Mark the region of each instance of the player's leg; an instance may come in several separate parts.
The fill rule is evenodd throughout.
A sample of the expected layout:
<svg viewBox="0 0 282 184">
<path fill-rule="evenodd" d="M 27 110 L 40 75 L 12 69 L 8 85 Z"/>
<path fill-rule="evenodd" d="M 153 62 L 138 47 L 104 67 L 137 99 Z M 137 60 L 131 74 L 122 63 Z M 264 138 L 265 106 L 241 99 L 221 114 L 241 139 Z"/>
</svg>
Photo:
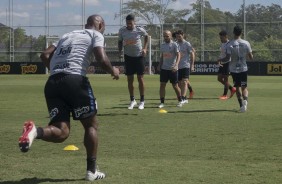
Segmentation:
<svg viewBox="0 0 282 184">
<path fill-rule="evenodd" d="M 69 133 L 69 110 L 66 108 L 64 108 L 66 105 L 58 96 L 61 89 L 57 87 L 61 85 L 58 81 L 65 75 L 58 74 L 50 77 L 46 82 L 44 91 L 47 104 L 51 120 L 49 125 L 45 128 L 39 127 L 37 129 L 33 121 L 28 121 L 24 123 L 23 132 L 19 139 L 19 147 L 22 152 L 27 152 L 30 148 L 35 138 L 43 139 L 43 140 L 51 142 L 62 142 L 68 137 Z"/>
<path fill-rule="evenodd" d="M 241 77 L 240 73 L 231 73 L 233 79 L 234 87 L 236 87 L 236 93 L 237 99 L 239 103 L 240 109 L 241 112 L 245 112 L 242 110 L 243 104 L 242 96 L 241 85 Z"/>
<path fill-rule="evenodd" d="M 194 95 L 194 91 L 192 87 L 191 83 L 188 79 L 187 86 L 187 87 L 189 91 L 189 99 L 192 99 Z"/>
<path fill-rule="evenodd" d="M 80 120 L 84 128 L 84 145 L 86 150 L 87 158 L 87 170 L 85 179 L 91 181 L 92 181 L 105 178 L 105 174 L 97 169 L 96 161 L 97 157 L 98 145 L 98 133 L 97 135 L 98 128 L 98 124 L 96 115 L 94 115 L 85 119 L 81 120 Z"/>
<path fill-rule="evenodd" d="M 169 79 L 168 76 L 168 72 L 170 71 L 166 70 L 161 70 L 160 73 L 160 87 L 159 91 L 160 99 L 160 105 L 157 107 L 162 108 L 164 107 L 165 100 L 165 98 L 166 90 L 165 92 L 166 85 Z"/>
<path fill-rule="evenodd" d="M 140 105 L 139 103 L 138 109 L 142 110 L 143 108 L 144 110 L 145 101 L 144 97 L 145 93 L 144 74 L 145 70 L 144 57 L 138 57 L 137 63 L 136 66 L 136 70 L 139 87 L 140 101 Z"/>
<path fill-rule="evenodd" d="M 134 84 L 133 86 L 134 82 L 134 75 L 127 75 L 128 90 L 129 92 L 131 102 L 132 101 L 136 100 L 135 99 L 134 94 Z"/>
<path fill-rule="evenodd" d="M 76 80 L 73 81 L 73 86 L 69 90 L 69 94 L 65 97 L 68 102 L 70 102 L 70 106 L 72 107 L 72 116 L 74 120 L 80 120 L 83 126 L 85 131 L 84 136 L 84 143 L 86 150 L 87 170 L 85 179 L 91 181 L 104 178 L 105 174 L 100 172 L 96 172 L 96 163 L 98 144 L 98 134 L 97 136 L 98 123 L 96 118 L 97 110 L 97 104 L 95 96 L 94 96 L 92 88 L 89 81 L 87 77 L 79 76 L 75 76 Z"/>
<path fill-rule="evenodd" d="M 228 98 L 227 96 L 229 84 L 228 79 L 228 75 L 224 74 L 222 74 L 221 77 L 223 82 L 224 88 L 223 95 L 219 98 L 223 100 L 229 99 Z"/>
<path fill-rule="evenodd" d="M 176 72 L 170 71 L 170 83 L 171 83 L 174 90 L 176 94 L 178 101 L 177 107 L 178 105 L 178 107 L 182 107 L 183 103 L 182 104 L 181 91 L 178 85 L 178 72 Z"/>
<path fill-rule="evenodd" d="M 223 69 L 222 73 L 224 76 L 225 85 L 225 89 L 223 89 L 228 91 L 228 89 L 230 90 L 230 94 L 229 98 L 232 98 L 233 96 L 236 92 L 236 88 L 232 86 L 229 82 L 229 74 L 230 76 L 229 67 L 229 63 L 227 63 L 223 65 Z"/>
<path fill-rule="evenodd" d="M 222 85 L 223 83 L 224 88 L 223 95 L 219 97 L 219 99 L 224 100 L 228 99 L 227 95 L 228 89 L 228 87 L 226 87 L 227 83 L 226 82 L 227 78 L 225 72 L 226 74 L 225 69 L 227 68 L 223 66 L 225 65 L 223 65 L 219 67 L 218 76 L 217 74 L 217 79 Z"/>
<path fill-rule="evenodd" d="M 182 80 L 180 82 L 180 86 L 181 92 L 182 102 L 184 103 L 188 103 L 187 94 L 188 86 L 187 88 L 188 80 L 187 78 L 182 78 Z"/>
<path fill-rule="evenodd" d="M 130 103 L 128 107 L 128 109 L 133 109 L 137 104 L 135 100 L 134 91 L 134 81 L 135 65 L 134 61 L 135 63 L 134 57 L 132 57 L 125 55 L 125 71 L 126 71 L 125 73 L 127 77 L 128 91 L 129 91 L 130 99 Z"/>
<path fill-rule="evenodd" d="M 190 76 L 190 68 L 185 68 L 183 76 L 184 79 L 187 87 L 185 95 L 185 99 L 184 103 L 188 103 L 188 100 L 186 96 L 189 89 L 189 99 L 192 99 L 194 95 L 194 92 L 192 88 L 191 83 L 189 80 Z"/>
<path fill-rule="evenodd" d="M 244 108 L 242 108 L 244 112 L 247 110 L 248 100 L 248 96 L 247 81 L 247 72 L 243 72 L 239 74 L 241 74 L 241 81 L 242 97 L 242 107 Z"/>
<path fill-rule="evenodd" d="M 181 95 L 182 103 L 188 103 L 187 96 L 186 98 L 187 89 L 188 88 L 187 85 L 188 78 L 187 80 L 187 75 L 185 75 L 185 70 L 187 69 L 183 68 L 181 69 L 179 69 L 178 72 L 178 79 L 179 83 L 178 84 L 180 88 L 181 92 Z"/>
</svg>

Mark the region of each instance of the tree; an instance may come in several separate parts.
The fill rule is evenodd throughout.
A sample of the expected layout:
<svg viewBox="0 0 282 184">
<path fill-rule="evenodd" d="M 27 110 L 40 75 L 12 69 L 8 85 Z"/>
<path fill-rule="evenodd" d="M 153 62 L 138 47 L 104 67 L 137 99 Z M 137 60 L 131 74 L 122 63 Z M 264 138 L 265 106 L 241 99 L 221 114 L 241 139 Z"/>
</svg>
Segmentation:
<svg viewBox="0 0 282 184">
<path fill-rule="evenodd" d="M 282 44 L 277 42 L 282 39 L 282 33 L 281 31 L 282 27 L 281 23 L 282 19 L 282 9 L 280 5 L 273 4 L 269 6 L 264 6 L 260 4 L 251 4 L 246 7 L 246 17 L 247 21 L 246 26 L 246 35 L 243 36 L 249 41 L 253 43 L 253 49 L 255 52 L 255 60 L 264 61 L 281 61 L 282 59 L 281 55 L 276 53 L 281 52 L 282 48 Z M 242 22 L 243 12 L 243 6 L 242 6 L 235 15 L 236 21 L 238 22 Z"/>
</svg>

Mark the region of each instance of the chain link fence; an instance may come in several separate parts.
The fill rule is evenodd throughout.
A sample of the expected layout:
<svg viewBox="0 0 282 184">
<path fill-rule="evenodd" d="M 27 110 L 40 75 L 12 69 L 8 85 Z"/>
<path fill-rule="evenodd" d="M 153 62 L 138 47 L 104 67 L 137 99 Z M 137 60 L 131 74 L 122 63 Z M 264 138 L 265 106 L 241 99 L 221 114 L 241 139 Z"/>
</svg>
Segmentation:
<svg viewBox="0 0 282 184">
<path fill-rule="evenodd" d="M 185 18 L 187 22 L 166 22 L 162 24 L 157 22 L 152 24 L 145 24 L 141 21 L 137 22 L 146 28 L 151 36 L 152 40 L 152 47 L 151 57 L 153 62 L 159 62 L 159 50 L 162 39 L 162 31 L 167 29 L 173 31 L 180 29 L 184 30 L 187 39 L 196 50 L 196 62 L 207 61 L 215 61 L 219 55 L 219 51 L 220 41 L 218 35 L 219 30 L 226 29 L 232 38 L 232 29 L 237 24 L 244 26 L 245 38 L 251 43 L 255 60 L 265 62 L 271 62 L 282 61 L 282 12 L 276 12 L 281 15 L 279 20 L 254 20 L 250 11 L 240 15 L 240 9 L 261 2 L 261 0 L 238 0 L 220 1 L 221 5 L 218 5 L 218 0 L 209 0 L 211 9 L 203 5 L 202 9 L 190 14 Z M 0 4 L 2 13 L 0 17 L 0 62 L 40 62 L 39 56 L 49 43 L 52 38 L 60 37 L 63 33 L 78 29 L 83 29 L 87 16 L 93 14 L 93 10 L 98 9 L 87 0 L 83 0 L 77 5 L 63 10 L 64 15 L 69 17 L 69 19 L 64 20 L 59 16 L 63 13 L 58 12 L 58 7 L 63 4 L 70 3 L 74 1 L 52 0 L 37 0 L 28 6 L 28 3 L 21 0 L 1 0 Z M 106 21 L 106 42 L 109 42 L 107 51 L 112 61 L 119 62 L 120 60 L 115 55 L 117 52 L 117 46 L 116 37 L 118 30 L 125 22 L 121 10 L 127 1 L 120 1 L 120 5 L 116 6 L 116 10 L 109 16 L 103 16 Z M 281 10 L 281 2 L 278 0 L 272 0 L 262 7 L 277 7 L 273 11 Z M 195 3 L 196 1 L 189 1 L 190 4 L 183 4 L 183 8 L 192 9 L 191 3 Z M 212 16 L 223 14 L 224 19 L 213 19 Z M 26 12 L 23 10 L 21 16 L 19 11 L 26 7 Z M 231 8 L 224 9 L 224 5 Z M 270 12 L 273 14 L 268 16 L 274 16 L 275 12 Z M 230 14 L 234 15 L 232 20 Z M 201 0 L 197 2 L 205 2 Z M 199 16 L 195 16 L 198 12 Z M 190 18 L 194 18 L 192 22 Z"/>
</svg>

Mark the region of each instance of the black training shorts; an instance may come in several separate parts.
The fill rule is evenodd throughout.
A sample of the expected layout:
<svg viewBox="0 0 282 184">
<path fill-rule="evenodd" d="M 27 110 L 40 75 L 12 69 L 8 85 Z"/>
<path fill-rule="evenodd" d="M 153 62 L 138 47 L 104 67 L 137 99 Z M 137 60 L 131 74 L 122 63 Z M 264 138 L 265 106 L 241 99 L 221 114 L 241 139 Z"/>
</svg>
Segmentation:
<svg viewBox="0 0 282 184">
<path fill-rule="evenodd" d="M 170 83 L 174 84 L 178 83 L 178 74 L 177 70 L 176 72 L 174 72 L 171 70 L 167 70 L 161 69 L 160 74 L 160 82 L 165 83 L 167 83 L 169 79 Z"/>
<path fill-rule="evenodd" d="M 132 57 L 127 55 L 124 55 L 125 69 L 125 74 L 128 75 L 132 75 L 136 74 L 139 75 L 143 75 L 145 70 L 145 60 L 143 56 L 136 57 Z"/>
<path fill-rule="evenodd" d="M 48 109 L 50 116 L 50 124 L 57 122 L 65 121 L 70 122 L 70 112 L 74 120 L 79 120 L 87 118 L 96 114 L 97 112 L 97 104 L 90 84 L 88 78 L 80 75 L 68 74 L 61 73 L 50 76 L 45 85 L 44 91 Z"/>
<path fill-rule="evenodd" d="M 229 63 L 227 63 L 223 64 L 223 65 L 219 67 L 218 74 L 227 75 L 229 75 Z"/>
<path fill-rule="evenodd" d="M 234 86 L 237 87 L 247 87 L 247 72 L 242 72 L 240 73 L 231 73 L 233 80 Z"/>
<path fill-rule="evenodd" d="M 181 68 L 183 69 L 178 69 L 178 81 L 181 81 L 183 79 L 189 79 L 190 73 L 190 68 Z"/>
</svg>

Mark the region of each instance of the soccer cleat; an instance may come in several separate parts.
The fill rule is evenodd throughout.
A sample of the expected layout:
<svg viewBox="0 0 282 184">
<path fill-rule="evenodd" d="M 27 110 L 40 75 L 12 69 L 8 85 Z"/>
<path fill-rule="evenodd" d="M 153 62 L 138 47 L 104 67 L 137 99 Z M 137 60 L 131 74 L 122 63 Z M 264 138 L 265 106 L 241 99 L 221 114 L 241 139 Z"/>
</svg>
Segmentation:
<svg viewBox="0 0 282 184">
<path fill-rule="evenodd" d="M 132 110 L 134 107 L 135 105 L 136 107 L 137 103 L 134 99 L 132 102 L 131 100 L 129 107 L 128 105 L 128 109 Z"/>
<path fill-rule="evenodd" d="M 188 99 L 186 99 L 181 102 L 184 104 L 189 103 Z"/>
<path fill-rule="evenodd" d="M 28 121 L 24 123 L 23 131 L 22 135 L 19 139 L 19 147 L 22 152 L 27 152 L 30 148 L 34 139 L 36 138 L 37 134 L 37 130 L 33 122 L 32 121 Z"/>
<path fill-rule="evenodd" d="M 183 101 L 179 101 L 177 105 L 177 107 L 182 107 L 183 105 Z"/>
<path fill-rule="evenodd" d="M 162 103 L 157 107 L 162 108 L 164 107 L 164 103 Z"/>
<path fill-rule="evenodd" d="M 220 96 L 219 99 L 222 100 L 227 100 L 228 99 L 227 95 L 222 95 L 224 96 Z"/>
<path fill-rule="evenodd" d="M 245 109 L 246 111 L 247 109 L 247 104 L 248 104 L 247 100 L 243 100 L 242 103 Z"/>
<path fill-rule="evenodd" d="M 143 101 L 142 103 L 141 101 L 138 107 L 139 110 L 143 110 L 144 108 L 144 106 L 145 102 Z"/>
<path fill-rule="evenodd" d="M 85 180 L 89 181 L 100 180 L 105 178 L 105 174 L 101 172 L 96 170 L 96 172 L 94 173 L 90 171 L 87 171 L 85 178 Z"/>
<path fill-rule="evenodd" d="M 189 99 L 192 99 L 194 94 L 194 91 L 191 91 L 189 94 Z"/>
<path fill-rule="evenodd" d="M 245 107 L 244 105 L 240 107 L 240 112 L 242 112 L 242 113 L 246 112 L 246 105 Z"/>
<path fill-rule="evenodd" d="M 236 88 L 234 87 L 232 87 L 231 92 L 229 98 L 232 98 L 233 96 L 236 92 Z"/>
</svg>

